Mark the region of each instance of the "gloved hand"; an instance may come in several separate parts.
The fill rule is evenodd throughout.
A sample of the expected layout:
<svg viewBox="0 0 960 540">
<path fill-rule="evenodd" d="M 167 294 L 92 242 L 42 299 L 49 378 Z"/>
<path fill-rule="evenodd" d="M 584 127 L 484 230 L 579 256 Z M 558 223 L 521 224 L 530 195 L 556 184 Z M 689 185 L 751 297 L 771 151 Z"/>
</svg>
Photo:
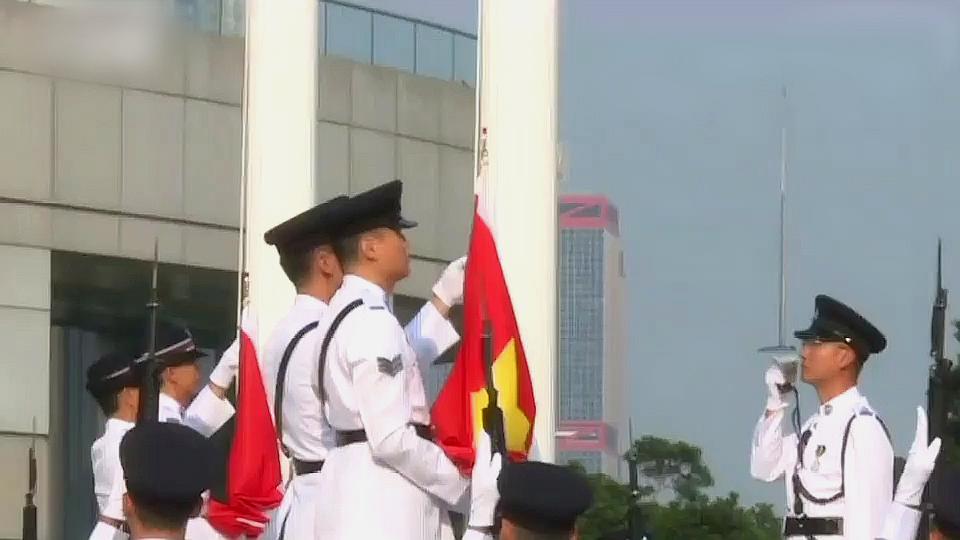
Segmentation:
<svg viewBox="0 0 960 540">
<path fill-rule="evenodd" d="M 924 488 L 934 468 L 941 445 L 941 441 L 939 437 L 928 444 L 928 423 L 926 413 L 922 407 L 917 407 L 917 424 L 915 438 L 908 454 L 904 469 L 895 491 L 894 500 L 902 504 L 914 507 L 919 506 Z"/>
<path fill-rule="evenodd" d="M 229 388 L 238 371 L 239 365 L 239 342 L 236 338 L 233 343 L 228 347 L 221 357 L 218 363 L 210 375 L 210 382 L 217 386 L 225 389 Z"/>
<path fill-rule="evenodd" d="M 433 294 L 441 301 L 449 307 L 462 303 L 463 298 L 464 284 L 466 257 L 464 256 L 450 263 L 444 270 L 432 289 Z"/>
<path fill-rule="evenodd" d="M 779 362 L 774 361 L 765 374 L 764 380 L 768 390 L 768 395 L 766 407 L 766 411 L 777 412 L 789 406 L 783 399 L 783 393 L 780 389 L 787 383 L 787 379 Z"/>
<path fill-rule="evenodd" d="M 470 513 L 468 523 L 470 527 L 479 528 L 492 527 L 494 523 L 494 516 L 499 497 L 497 484 L 502 465 L 502 460 L 499 453 L 491 455 L 491 441 L 489 436 L 485 431 L 481 431 L 476 450 L 476 458 L 471 477 L 471 496 Z"/>
</svg>

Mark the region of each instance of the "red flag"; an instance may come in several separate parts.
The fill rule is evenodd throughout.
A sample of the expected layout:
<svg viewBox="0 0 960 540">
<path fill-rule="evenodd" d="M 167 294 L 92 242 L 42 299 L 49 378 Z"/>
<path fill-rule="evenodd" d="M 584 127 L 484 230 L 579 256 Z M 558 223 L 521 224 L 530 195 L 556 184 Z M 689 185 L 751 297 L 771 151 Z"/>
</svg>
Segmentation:
<svg viewBox="0 0 960 540">
<path fill-rule="evenodd" d="M 278 506 L 282 498 L 282 477 L 275 430 L 259 366 L 254 340 L 257 334 L 256 319 L 244 310 L 240 332 L 238 388 L 236 428 L 228 462 L 227 487 L 228 502 L 225 504 L 211 499 L 207 514 L 208 521 L 221 533 L 230 537 L 246 536 L 254 539 L 262 534 L 269 520 L 266 512 Z"/>
<path fill-rule="evenodd" d="M 484 215 L 482 199 L 475 214 L 467 261 L 465 285 L 463 337 L 460 350 L 452 371 L 432 408 L 432 419 L 437 442 L 464 472 L 472 470 L 475 454 L 475 443 L 482 426 L 482 409 L 487 405 L 486 374 L 482 335 L 484 318 L 489 319 L 493 335 L 493 377 L 504 419 L 504 431 L 508 453 L 515 460 L 525 460 L 531 445 L 536 409 L 532 385 L 521 339 L 493 234 Z"/>
</svg>

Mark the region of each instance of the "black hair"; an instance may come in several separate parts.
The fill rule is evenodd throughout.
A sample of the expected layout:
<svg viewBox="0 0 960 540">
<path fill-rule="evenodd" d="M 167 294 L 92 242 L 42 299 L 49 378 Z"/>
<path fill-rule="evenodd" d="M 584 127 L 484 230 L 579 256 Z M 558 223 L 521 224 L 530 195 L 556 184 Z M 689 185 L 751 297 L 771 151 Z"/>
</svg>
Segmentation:
<svg viewBox="0 0 960 540">
<path fill-rule="evenodd" d="M 357 262 L 360 257 L 360 240 L 363 233 L 359 233 L 339 238 L 334 242 L 333 247 L 335 253 L 341 264 L 344 268 Z"/>
<path fill-rule="evenodd" d="M 118 401 L 120 390 L 115 391 L 92 393 L 101 410 L 106 417 L 110 417 L 117 412 L 119 405 L 119 399 Z"/>
<path fill-rule="evenodd" d="M 146 528 L 164 531 L 176 531 L 185 527 L 187 522 L 199 508 L 202 501 L 199 496 L 189 501 L 179 501 L 156 499 L 150 497 L 138 496 L 128 490 L 128 494 L 136 508 L 136 515 Z"/>
<path fill-rule="evenodd" d="M 316 247 L 307 247 L 302 249 L 289 248 L 280 250 L 280 263 L 281 267 L 288 278 L 295 286 L 299 287 L 310 275 L 312 258 Z"/>
</svg>

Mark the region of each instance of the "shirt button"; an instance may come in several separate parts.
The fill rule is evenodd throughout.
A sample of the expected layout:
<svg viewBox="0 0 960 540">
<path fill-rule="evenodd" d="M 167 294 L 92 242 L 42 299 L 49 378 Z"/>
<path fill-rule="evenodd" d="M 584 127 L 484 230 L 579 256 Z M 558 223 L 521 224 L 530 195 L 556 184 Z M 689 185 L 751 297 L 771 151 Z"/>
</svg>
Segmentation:
<svg viewBox="0 0 960 540">
<path fill-rule="evenodd" d="M 831 405 L 829 404 L 828 404 L 824 406 L 824 411 L 825 415 L 830 415 L 833 409 Z"/>
</svg>

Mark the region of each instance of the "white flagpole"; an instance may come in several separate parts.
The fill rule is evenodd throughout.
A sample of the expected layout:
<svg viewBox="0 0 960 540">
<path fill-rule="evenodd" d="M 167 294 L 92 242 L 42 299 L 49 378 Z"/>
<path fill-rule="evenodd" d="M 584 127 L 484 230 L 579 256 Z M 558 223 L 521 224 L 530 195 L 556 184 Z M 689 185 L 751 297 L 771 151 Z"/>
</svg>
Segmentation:
<svg viewBox="0 0 960 540">
<path fill-rule="evenodd" d="M 557 95 L 558 53 L 557 0 L 481 0 L 478 94 L 479 104 L 480 138 L 486 145 L 483 195 L 513 303 L 531 374 L 537 407 L 534 441 L 539 461 L 555 461 L 557 349 Z"/>
<path fill-rule="evenodd" d="M 250 276 L 249 302 L 257 309 L 259 325 L 258 349 L 262 350 L 276 324 L 291 305 L 295 290 L 280 268 L 276 250 L 262 242 L 266 230 L 310 206 L 314 198 L 314 181 L 317 104 L 318 4 L 317 0 L 248 0 L 246 4 L 246 35 L 243 125 L 244 145 L 244 212 L 241 262 Z"/>
</svg>

